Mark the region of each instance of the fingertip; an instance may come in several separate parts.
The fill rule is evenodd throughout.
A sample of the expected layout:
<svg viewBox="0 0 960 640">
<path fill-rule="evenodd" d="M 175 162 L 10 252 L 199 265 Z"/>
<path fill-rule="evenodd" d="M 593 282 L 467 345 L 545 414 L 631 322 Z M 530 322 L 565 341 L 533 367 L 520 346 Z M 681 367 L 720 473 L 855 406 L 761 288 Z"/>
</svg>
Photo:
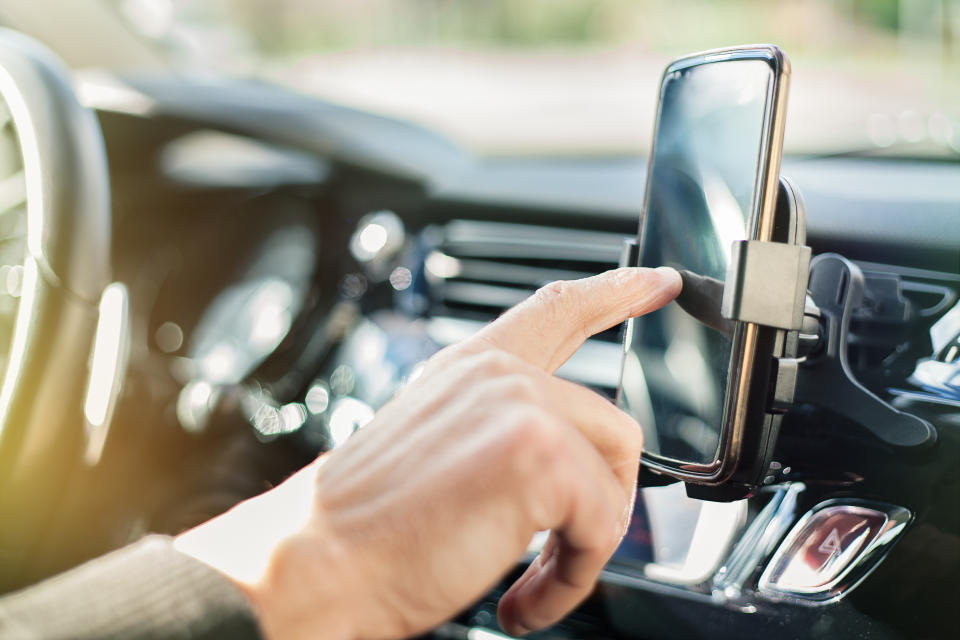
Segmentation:
<svg viewBox="0 0 960 640">
<path fill-rule="evenodd" d="M 629 283 L 623 292 L 627 306 L 628 317 L 636 317 L 656 310 L 670 303 L 680 294 L 682 287 L 682 279 L 680 273 L 674 268 L 664 266 L 656 268 L 628 268 L 623 275 L 624 281 Z"/>
<path fill-rule="evenodd" d="M 513 636 L 520 636 L 525 635 L 533 630 L 520 623 L 519 608 L 518 610 L 520 600 L 519 595 L 523 586 L 537 575 L 544 558 L 543 549 L 541 552 L 522 574 L 501 597 L 497 609 L 497 617 L 498 623 L 502 630 Z"/>
<path fill-rule="evenodd" d="M 665 288 L 675 291 L 675 295 L 679 294 L 682 288 L 682 279 L 680 273 L 674 268 L 666 266 L 661 266 L 654 270 L 658 275 Z"/>
<path fill-rule="evenodd" d="M 531 630 L 522 625 L 517 619 L 515 603 L 516 599 L 507 594 L 501 598 L 497 611 L 497 622 L 501 629 L 506 633 L 514 637 L 527 635 Z"/>
</svg>

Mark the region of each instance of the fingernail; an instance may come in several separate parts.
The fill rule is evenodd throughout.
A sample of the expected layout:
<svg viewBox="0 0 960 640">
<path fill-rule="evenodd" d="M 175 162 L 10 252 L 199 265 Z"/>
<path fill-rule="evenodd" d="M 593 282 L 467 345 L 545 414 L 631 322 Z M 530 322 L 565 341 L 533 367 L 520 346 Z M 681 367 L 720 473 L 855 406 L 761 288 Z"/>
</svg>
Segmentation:
<svg viewBox="0 0 960 640">
<path fill-rule="evenodd" d="M 682 280 L 678 271 L 672 267 L 662 266 L 655 269 L 655 270 L 659 275 L 665 285 L 673 285 L 678 287 L 682 286 Z"/>
<path fill-rule="evenodd" d="M 527 628 L 518 622 L 515 621 L 510 624 L 508 629 L 504 629 L 513 637 L 518 637 L 525 636 L 533 630 Z"/>
<path fill-rule="evenodd" d="M 517 621 L 515 613 L 507 613 L 503 611 L 498 611 L 498 623 L 501 629 L 512 637 L 524 636 L 532 631 Z"/>
</svg>

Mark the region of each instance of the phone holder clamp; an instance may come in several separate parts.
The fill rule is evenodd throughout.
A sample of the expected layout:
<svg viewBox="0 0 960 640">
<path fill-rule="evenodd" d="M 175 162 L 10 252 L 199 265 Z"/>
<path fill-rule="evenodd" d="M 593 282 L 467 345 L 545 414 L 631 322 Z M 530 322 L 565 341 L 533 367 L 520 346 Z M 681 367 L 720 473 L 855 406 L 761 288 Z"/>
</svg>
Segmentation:
<svg viewBox="0 0 960 640">
<path fill-rule="evenodd" d="M 820 342 L 801 362 L 794 400 L 833 411 L 861 425 L 886 444 L 903 449 L 918 449 L 933 445 L 938 433 L 930 423 L 912 414 L 901 412 L 871 392 L 857 381 L 848 360 L 848 332 L 853 311 L 862 303 L 865 287 L 865 278 L 859 267 L 841 255 L 829 253 L 817 256 L 810 265 L 809 294 L 817 306 L 820 317 Z"/>
</svg>

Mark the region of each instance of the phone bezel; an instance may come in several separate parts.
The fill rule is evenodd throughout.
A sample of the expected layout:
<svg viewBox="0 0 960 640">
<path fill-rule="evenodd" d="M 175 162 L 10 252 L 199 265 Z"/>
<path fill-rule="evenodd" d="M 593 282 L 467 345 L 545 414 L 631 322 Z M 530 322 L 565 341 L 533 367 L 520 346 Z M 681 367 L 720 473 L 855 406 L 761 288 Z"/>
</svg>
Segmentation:
<svg viewBox="0 0 960 640">
<path fill-rule="evenodd" d="M 666 79 L 675 72 L 699 66 L 737 60 L 760 60 L 766 62 L 773 71 L 764 118 L 759 157 L 755 200 L 748 227 L 750 239 L 768 241 L 772 239 L 778 189 L 790 68 L 787 56 L 776 45 L 748 45 L 709 50 L 680 58 L 668 65 L 661 76 L 656 116 L 638 233 L 638 244 L 642 252 L 653 172 L 652 168 L 656 151 Z M 720 484 L 731 478 L 739 467 L 745 436 L 761 427 L 766 416 L 764 409 L 766 386 L 754 384 L 753 376 L 755 365 L 763 355 L 758 352 L 762 341 L 768 359 L 773 357 L 771 341 L 758 339 L 761 327 L 752 323 L 737 323 L 732 345 L 720 440 L 716 456 L 710 463 L 700 464 L 676 460 L 644 452 L 641 462 L 648 468 L 686 481 L 703 484 Z"/>
</svg>

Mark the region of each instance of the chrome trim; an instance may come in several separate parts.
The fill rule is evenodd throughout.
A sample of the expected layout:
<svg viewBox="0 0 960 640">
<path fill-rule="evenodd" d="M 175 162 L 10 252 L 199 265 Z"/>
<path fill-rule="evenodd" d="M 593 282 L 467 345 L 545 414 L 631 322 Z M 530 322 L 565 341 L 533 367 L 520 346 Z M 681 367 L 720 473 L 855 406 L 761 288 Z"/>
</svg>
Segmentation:
<svg viewBox="0 0 960 640">
<path fill-rule="evenodd" d="M 799 497 L 805 490 L 803 483 L 790 483 L 778 487 L 770 500 L 757 515 L 748 527 L 723 566 L 716 573 L 713 584 L 713 592 L 722 594 L 728 598 L 734 598 L 740 595 L 747 583 L 765 559 L 768 558 L 796 518 Z"/>
<path fill-rule="evenodd" d="M 97 464 L 101 457 L 112 422 L 114 410 L 124 382 L 129 360 L 130 334 L 129 296 L 125 285 L 114 282 L 106 287 L 101 298 L 98 321 L 90 361 L 90 370 L 84 403 L 84 414 L 87 439 L 84 460 L 90 466 Z"/>
<path fill-rule="evenodd" d="M 691 540 L 682 566 L 673 566 L 652 562 L 643 566 L 643 573 L 646 578 L 662 583 L 684 585 L 700 585 L 709 581 L 716 573 L 718 568 L 726 557 L 737 536 L 742 530 L 748 514 L 747 499 L 731 502 L 715 502 L 703 501 L 700 505 L 700 510 Z"/>
</svg>

